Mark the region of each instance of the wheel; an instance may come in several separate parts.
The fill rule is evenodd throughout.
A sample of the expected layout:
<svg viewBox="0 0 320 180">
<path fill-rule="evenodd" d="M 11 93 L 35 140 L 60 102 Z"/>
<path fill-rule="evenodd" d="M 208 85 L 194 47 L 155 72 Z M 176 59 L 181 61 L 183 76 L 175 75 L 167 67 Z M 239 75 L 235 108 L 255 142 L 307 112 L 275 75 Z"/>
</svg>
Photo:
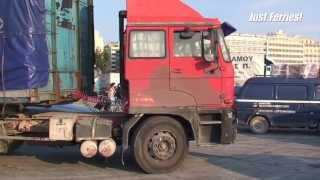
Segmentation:
<svg viewBox="0 0 320 180">
<path fill-rule="evenodd" d="M 250 122 L 250 128 L 253 133 L 258 134 L 264 134 L 268 132 L 269 128 L 269 124 L 266 118 L 259 116 L 255 116 L 257 117 L 252 118 Z"/>
<path fill-rule="evenodd" d="M 233 138 L 231 139 L 233 139 L 232 143 L 235 143 L 237 139 L 238 134 L 238 130 L 237 125 L 234 125 L 233 130 Z"/>
<path fill-rule="evenodd" d="M 0 155 L 4 155 L 8 154 L 9 150 L 9 142 L 5 140 L 0 140 Z M 4 127 L 3 128 L 0 124 L 0 135 L 2 136 L 6 135 L 6 133 Z"/>
<path fill-rule="evenodd" d="M 319 127 L 319 121 L 317 120 L 312 119 L 314 120 L 310 120 L 308 127 L 310 129 L 318 129 Z"/>
<path fill-rule="evenodd" d="M 23 144 L 22 142 L 18 141 L 12 141 L 4 140 L 0 140 L 0 155 L 5 155 L 9 154 L 13 152 Z M 6 135 L 6 131 L 3 126 L 2 128 L 0 125 L 0 135 Z"/>
<path fill-rule="evenodd" d="M 133 141 L 133 150 L 136 161 L 144 172 L 152 174 L 157 173 L 166 173 L 171 172 L 179 168 L 186 156 L 188 152 L 188 144 L 185 132 L 183 126 L 179 122 L 174 119 L 169 117 L 158 116 L 156 117 L 151 117 L 137 128 L 134 134 Z"/>
</svg>

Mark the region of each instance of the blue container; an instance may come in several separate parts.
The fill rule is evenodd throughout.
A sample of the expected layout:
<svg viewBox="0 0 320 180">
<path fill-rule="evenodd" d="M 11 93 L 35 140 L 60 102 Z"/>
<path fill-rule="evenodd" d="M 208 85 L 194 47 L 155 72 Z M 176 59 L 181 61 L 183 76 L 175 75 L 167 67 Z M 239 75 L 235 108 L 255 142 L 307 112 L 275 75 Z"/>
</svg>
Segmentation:
<svg viewBox="0 0 320 180">
<path fill-rule="evenodd" d="M 3 56 L 8 58 L 3 62 L 11 62 L 16 65 L 21 61 L 21 66 L 17 67 L 9 67 L 4 66 L 3 72 L 3 76 L 6 81 L 1 81 L 0 103 L 5 104 L 29 103 L 34 104 L 45 102 L 54 103 L 67 101 L 70 94 L 75 91 L 80 90 L 90 94 L 93 89 L 93 70 L 94 52 L 93 21 L 93 11 L 92 0 L 13 0 L 1 6 L 7 8 L 9 12 L 5 13 L 7 16 L 20 13 L 23 20 L 17 20 L 16 26 L 27 27 L 15 34 L 26 34 L 29 39 L 20 38 L 16 46 L 10 49 L 16 51 L 28 60 L 14 56 Z M 2 37 L 0 31 L 0 50 L 1 48 L 1 42 L 13 41 L 14 37 L 4 32 Z M 28 51 L 23 47 L 23 51 L 19 50 L 20 45 L 32 40 L 36 45 L 29 47 L 33 51 Z M 11 48 L 2 48 L 5 53 Z M 29 52 L 38 52 L 31 56 Z M 21 73 L 26 71 L 26 76 Z M 30 69 L 35 71 L 30 73 Z M 44 30 L 41 31 L 42 26 Z"/>
</svg>

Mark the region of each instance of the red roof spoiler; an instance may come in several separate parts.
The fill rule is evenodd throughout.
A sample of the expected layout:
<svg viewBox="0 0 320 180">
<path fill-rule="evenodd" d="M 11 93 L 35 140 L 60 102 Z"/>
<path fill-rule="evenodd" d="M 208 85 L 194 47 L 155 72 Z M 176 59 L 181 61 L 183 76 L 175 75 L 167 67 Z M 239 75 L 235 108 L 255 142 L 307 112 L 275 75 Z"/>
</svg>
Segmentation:
<svg viewBox="0 0 320 180">
<path fill-rule="evenodd" d="M 201 14 L 184 3 L 180 0 L 127 0 L 128 21 L 129 23 L 142 22 L 202 22 L 206 20 Z"/>
</svg>

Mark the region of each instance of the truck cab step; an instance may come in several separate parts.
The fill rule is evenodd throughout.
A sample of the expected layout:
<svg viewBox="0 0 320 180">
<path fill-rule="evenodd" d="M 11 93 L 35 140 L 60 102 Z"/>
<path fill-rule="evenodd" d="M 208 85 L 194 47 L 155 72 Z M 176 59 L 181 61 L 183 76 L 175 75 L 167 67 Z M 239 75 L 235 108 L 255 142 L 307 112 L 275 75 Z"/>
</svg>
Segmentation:
<svg viewBox="0 0 320 180">
<path fill-rule="evenodd" d="M 200 125 L 218 125 L 223 123 L 220 121 L 200 121 Z"/>
</svg>

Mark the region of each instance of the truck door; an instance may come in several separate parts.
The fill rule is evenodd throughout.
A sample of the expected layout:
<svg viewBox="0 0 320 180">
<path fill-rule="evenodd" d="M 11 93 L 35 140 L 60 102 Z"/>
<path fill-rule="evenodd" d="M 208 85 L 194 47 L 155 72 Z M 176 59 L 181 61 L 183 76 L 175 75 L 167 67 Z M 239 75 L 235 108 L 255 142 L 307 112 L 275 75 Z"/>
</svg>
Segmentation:
<svg viewBox="0 0 320 180">
<path fill-rule="evenodd" d="M 169 59 L 167 49 L 167 27 L 127 27 L 127 55 L 125 69 L 125 74 L 129 84 L 130 108 L 153 107 L 162 107 L 168 104 L 166 100 L 169 92 Z"/>
<path fill-rule="evenodd" d="M 205 61 L 202 57 L 202 41 L 204 31 L 193 29 L 189 30 L 189 32 L 185 33 L 185 28 L 179 28 L 175 27 L 169 29 L 170 45 L 170 90 L 186 94 L 195 101 L 196 105 L 201 108 L 206 109 L 221 106 L 221 93 L 222 89 L 221 82 L 221 71 L 218 67 L 218 61 L 210 63 Z M 208 40 L 212 41 L 214 39 L 207 38 L 206 42 Z M 207 43 L 210 44 L 211 42 Z"/>
</svg>

